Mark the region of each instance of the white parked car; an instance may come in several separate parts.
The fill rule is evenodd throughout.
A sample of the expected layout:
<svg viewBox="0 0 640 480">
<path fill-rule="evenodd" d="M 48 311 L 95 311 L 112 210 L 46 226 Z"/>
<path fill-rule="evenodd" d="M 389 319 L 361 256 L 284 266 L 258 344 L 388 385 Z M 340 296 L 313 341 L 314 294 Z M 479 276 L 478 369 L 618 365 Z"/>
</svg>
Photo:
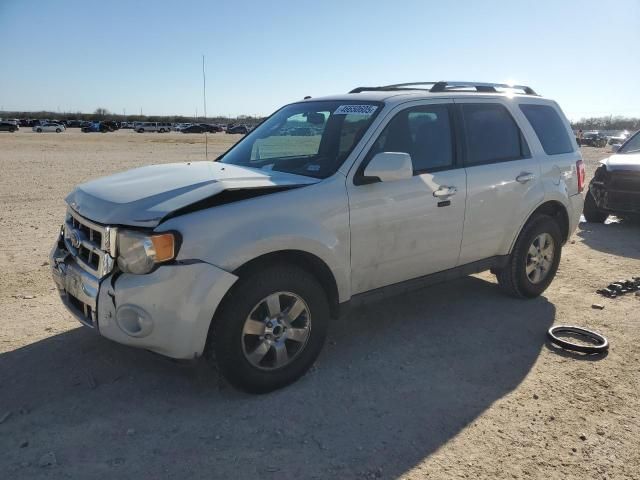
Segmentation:
<svg viewBox="0 0 640 480">
<path fill-rule="evenodd" d="M 163 133 L 170 132 L 173 128 L 172 124 L 167 122 L 136 122 L 134 126 L 134 130 L 139 133 L 150 132 L 154 132 Z"/>
<path fill-rule="evenodd" d="M 556 102 L 538 96 L 531 88 L 460 82 L 437 82 L 356 89 L 347 94 L 300 101 L 281 108 L 214 162 L 190 162 L 149 166 L 80 184 L 67 198 L 68 213 L 51 255 L 52 272 L 63 302 L 80 321 L 108 339 L 176 358 L 214 358 L 221 372 L 234 384 L 248 391 L 265 392 L 293 382 L 310 368 L 323 346 L 330 316 L 339 316 L 349 307 L 484 270 L 492 270 L 504 291 L 517 298 L 539 297 L 554 279 L 563 245 L 577 226 L 583 206 L 584 165 L 569 124 Z M 292 135 L 296 128 L 305 128 L 309 135 Z"/>
<path fill-rule="evenodd" d="M 62 124 L 54 122 L 43 122 L 40 124 L 32 127 L 32 131 L 39 133 L 48 132 L 53 132 L 60 133 L 65 131 L 66 127 Z"/>
</svg>

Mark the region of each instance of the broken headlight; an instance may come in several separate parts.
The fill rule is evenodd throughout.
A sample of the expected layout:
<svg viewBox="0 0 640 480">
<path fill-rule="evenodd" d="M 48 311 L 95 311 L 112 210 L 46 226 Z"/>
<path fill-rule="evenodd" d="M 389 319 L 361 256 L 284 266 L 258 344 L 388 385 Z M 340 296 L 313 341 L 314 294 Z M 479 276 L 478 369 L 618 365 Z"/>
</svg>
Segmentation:
<svg viewBox="0 0 640 480">
<path fill-rule="evenodd" d="M 157 264 L 169 261 L 175 258 L 176 252 L 176 238 L 173 233 L 151 234 L 152 235 L 134 231 L 122 230 L 118 232 L 118 253 L 117 262 L 118 266 L 123 272 L 135 274 L 145 274 L 150 272 Z"/>
</svg>

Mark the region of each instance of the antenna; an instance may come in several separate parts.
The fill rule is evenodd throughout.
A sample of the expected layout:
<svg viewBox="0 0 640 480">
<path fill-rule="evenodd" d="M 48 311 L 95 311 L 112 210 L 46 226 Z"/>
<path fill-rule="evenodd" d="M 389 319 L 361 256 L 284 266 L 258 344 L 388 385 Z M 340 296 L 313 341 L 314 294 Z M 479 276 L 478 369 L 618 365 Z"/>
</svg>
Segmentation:
<svg viewBox="0 0 640 480">
<path fill-rule="evenodd" d="M 206 99 L 206 84 L 205 61 L 205 57 L 203 53 L 202 58 L 202 63 L 203 85 L 203 100 L 204 112 L 205 124 L 207 120 Z M 208 141 L 207 130 L 205 130 L 205 160 L 209 161 L 208 160 Z"/>
</svg>

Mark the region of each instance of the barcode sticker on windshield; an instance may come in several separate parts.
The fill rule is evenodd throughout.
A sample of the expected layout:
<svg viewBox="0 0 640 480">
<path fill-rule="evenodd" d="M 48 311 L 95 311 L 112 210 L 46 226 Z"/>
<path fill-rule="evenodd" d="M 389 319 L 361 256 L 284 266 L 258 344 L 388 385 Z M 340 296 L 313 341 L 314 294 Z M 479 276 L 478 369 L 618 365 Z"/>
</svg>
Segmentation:
<svg viewBox="0 0 640 480">
<path fill-rule="evenodd" d="M 376 110 L 378 106 L 372 105 L 340 105 L 336 110 L 333 115 L 356 115 L 369 116 L 373 114 Z"/>
</svg>

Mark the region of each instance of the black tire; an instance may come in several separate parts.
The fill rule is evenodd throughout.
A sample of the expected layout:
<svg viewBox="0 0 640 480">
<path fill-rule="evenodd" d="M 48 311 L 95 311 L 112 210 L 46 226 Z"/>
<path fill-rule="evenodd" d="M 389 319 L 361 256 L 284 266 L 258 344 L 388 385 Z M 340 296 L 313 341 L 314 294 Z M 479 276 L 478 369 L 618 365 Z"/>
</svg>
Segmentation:
<svg viewBox="0 0 640 480">
<path fill-rule="evenodd" d="M 9 129 L 10 134 L 11 133 L 13 133 L 17 130 L 15 129 Z"/>
<path fill-rule="evenodd" d="M 39 127 L 36 131 L 38 132 L 36 133 L 42 133 L 42 129 L 40 128 Z"/>
<path fill-rule="evenodd" d="M 212 323 L 208 341 L 207 359 L 216 363 L 220 372 L 234 386 L 251 393 L 266 393 L 290 384 L 306 373 L 313 364 L 322 349 L 326 335 L 330 313 L 326 293 L 315 277 L 303 270 L 293 266 L 273 266 L 247 273 L 241 277 L 225 299 Z M 243 351 L 243 330 L 245 321 L 255 306 L 268 296 L 276 292 L 292 292 L 304 300 L 308 307 L 312 325 L 309 336 L 302 350 L 287 364 L 280 368 L 269 370 L 260 369 L 250 363 Z"/>
<path fill-rule="evenodd" d="M 596 202 L 593 196 L 589 190 L 588 190 L 586 194 L 584 203 L 583 212 L 585 218 L 587 222 L 592 223 L 604 223 L 607 218 L 608 218 L 609 214 L 598 209 Z"/>
<path fill-rule="evenodd" d="M 603 336 L 593 331 L 581 327 L 564 325 L 559 325 L 553 327 L 548 330 L 547 335 L 549 339 L 552 343 L 565 349 L 588 354 L 598 354 L 605 353 L 609 348 L 608 340 Z M 570 342 L 557 336 L 562 333 L 568 333 L 586 338 L 594 342 L 594 345 L 586 345 Z"/>
<path fill-rule="evenodd" d="M 545 215 L 537 215 L 529 220 L 519 235 L 508 261 L 507 265 L 496 273 L 498 283 L 505 293 L 517 298 L 535 298 L 543 293 L 555 277 L 561 256 L 562 237 L 558 224 L 552 217 Z M 554 244 L 554 255 L 549 269 L 544 278 L 538 283 L 533 283 L 526 274 L 526 264 L 529 249 L 535 238 L 544 233 L 548 233 L 552 237 Z"/>
<path fill-rule="evenodd" d="M 58 128 L 54 131 L 57 133 L 61 133 L 61 129 Z"/>
</svg>

